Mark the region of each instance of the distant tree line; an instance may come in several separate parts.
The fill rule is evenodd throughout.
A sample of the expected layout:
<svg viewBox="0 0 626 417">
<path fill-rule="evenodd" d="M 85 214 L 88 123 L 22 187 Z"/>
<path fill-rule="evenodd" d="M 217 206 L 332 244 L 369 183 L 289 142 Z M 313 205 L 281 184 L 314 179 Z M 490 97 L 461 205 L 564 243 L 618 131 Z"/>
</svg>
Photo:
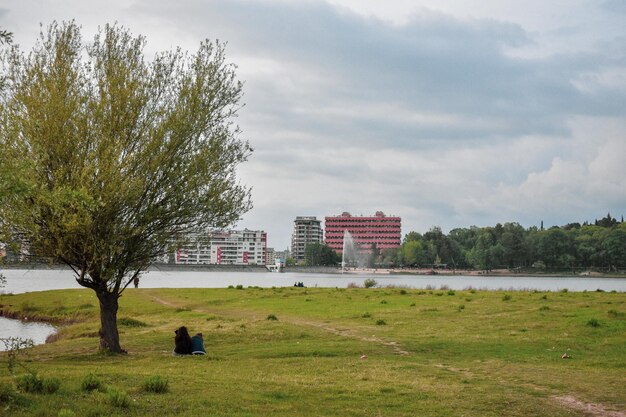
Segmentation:
<svg viewBox="0 0 626 417">
<path fill-rule="evenodd" d="M 402 245 L 398 248 L 381 250 L 372 247 L 368 265 L 372 267 L 428 267 L 436 268 L 490 270 L 503 268 L 512 269 L 564 270 L 579 269 L 593 269 L 616 270 L 626 268 L 626 222 L 617 220 L 607 213 L 607 216 L 592 223 L 570 223 L 561 227 L 556 226 L 544 229 L 543 224 L 539 227 L 524 228 L 518 223 L 497 224 L 492 227 L 483 227 L 455 228 L 445 235 L 439 227 L 434 227 L 424 234 L 413 231 L 405 235 Z M 325 244 L 311 244 L 306 247 L 306 265 L 338 265 L 341 261 L 341 257 Z"/>
<path fill-rule="evenodd" d="M 609 214 L 593 224 L 571 223 L 561 227 L 555 226 L 547 229 L 532 227 L 526 229 L 517 223 L 497 224 L 493 227 L 485 227 L 455 228 L 445 235 L 439 227 L 434 227 L 422 235 L 416 232 L 411 232 L 406 235 L 400 248 L 383 250 L 380 260 L 381 266 L 440 267 L 485 270 L 500 268 L 517 269 L 535 268 L 545 270 L 562 270 L 578 268 L 601 268 L 611 270 L 626 267 L 626 223 L 617 220 Z"/>
</svg>

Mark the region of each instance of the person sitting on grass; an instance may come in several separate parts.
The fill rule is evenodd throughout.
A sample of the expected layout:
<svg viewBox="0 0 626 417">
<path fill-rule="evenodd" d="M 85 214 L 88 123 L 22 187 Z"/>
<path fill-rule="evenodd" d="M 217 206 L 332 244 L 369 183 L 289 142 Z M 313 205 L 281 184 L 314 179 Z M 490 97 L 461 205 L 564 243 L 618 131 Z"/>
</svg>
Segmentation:
<svg viewBox="0 0 626 417">
<path fill-rule="evenodd" d="M 204 349 L 203 337 L 202 333 L 197 333 L 196 335 L 191 338 L 192 342 L 192 351 L 191 353 L 195 355 L 202 355 L 206 354 L 205 347 Z"/>
<path fill-rule="evenodd" d="M 192 340 L 190 336 L 186 327 L 182 325 L 179 329 L 175 330 L 175 348 L 173 354 L 176 355 L 188 355 L 192 353 Z"/>
</svg>

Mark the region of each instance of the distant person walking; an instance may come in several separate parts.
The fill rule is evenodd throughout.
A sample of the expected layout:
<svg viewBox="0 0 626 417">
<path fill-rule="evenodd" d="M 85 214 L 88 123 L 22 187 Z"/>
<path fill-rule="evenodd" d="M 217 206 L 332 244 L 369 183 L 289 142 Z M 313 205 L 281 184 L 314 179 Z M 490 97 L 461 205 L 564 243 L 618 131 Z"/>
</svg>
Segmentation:
<svg viewBox="0 0 626 417">
<path fill-rule="evenodd" d="M 139 284 L 139 277 L 137 276 L 135 276 L 133 280 L 134 287 L 137 288 L 138 288 Z"/>
</svg>

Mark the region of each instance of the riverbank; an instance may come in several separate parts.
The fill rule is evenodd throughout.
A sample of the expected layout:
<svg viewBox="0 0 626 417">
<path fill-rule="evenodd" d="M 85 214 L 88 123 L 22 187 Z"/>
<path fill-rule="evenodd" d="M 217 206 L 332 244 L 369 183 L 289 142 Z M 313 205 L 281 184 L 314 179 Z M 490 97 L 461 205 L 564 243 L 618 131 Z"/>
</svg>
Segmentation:
<svg viewBox="0 0 626 417">
<path fill-rule="evenodd" d="M 57 414 L 81 416 L 119 416 L 144 417 L 157 415 L 195 416 L 208 410 L 215 416 L 313 417 L 334 415 L 403 417 L 409 415 L 450 416 L 458 415 L 563 417 L 577 415 L 624 417 L 626 406 L 623 384 L 626 293 L 518 292 L 467 290 L 357 289 L 288 288 L 196 289 L 129 289 L 120 300 L 119 325 L 122 345 L 130 354 L 119 356 L 98 354 L 98 302 L 92 291 L 68 290 L 0 296 L 0 303 L 16 312 L 35 311 L 42 317 L 80 319 L 60 329 L 55 341 L 21 352 L 20 361 L 43 378 L 58 378 L 61 384 L 57 392 L 45 395 L 18 392 L 5 366 L 0 368 L 0 382 L 4 388 L 3 411 L 14 417 Z M 172 357 L 174 329 L 181 325 L 204 335 L 207 356 Z M 157 394 L 144 388 L 147 379 L 158 377 L 169 382 L 165 393 Z M 101 383 L 98 389 L 84 392 L 80 387 L 88 377 Z M 577 410 L 582 405 L 595 412 Z"/>
</svg>

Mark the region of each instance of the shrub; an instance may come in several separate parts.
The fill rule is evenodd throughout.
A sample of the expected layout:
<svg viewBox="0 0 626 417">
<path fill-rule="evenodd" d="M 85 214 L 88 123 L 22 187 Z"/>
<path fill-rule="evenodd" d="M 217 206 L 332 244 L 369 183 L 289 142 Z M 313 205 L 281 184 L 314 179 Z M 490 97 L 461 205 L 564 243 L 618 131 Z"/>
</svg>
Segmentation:
<svg viewBox="0 0 626 417">
<path fill-rule="evenodd" d="M 449 296 L 453 296 L 455 295 L 455 291 L 451 290 L 448 290 L 447 295 Z"/>
<path fill-rule="evenodd" d="M 381 319 L 379 319 L 376 321 L 376 325 L 386 325 L 386 324 L 385 320 Z"/>
<path fill-rule="evenodd" d="M 370 318 L 371 316 L 372 315 L 368 312 L 364 313 L 360 316 L 363 318 Z"/>
<path fill-rule="evenodd" d="M 416 303 L 414 302 L 410 304 L 411 307 L 415 307 L 416 305 Z"/>
<path fill-rule="evenodd" d="M 406 295 L 407 293 L 408 292 L 404 289 L 401 289 L 399 293 L 402 295 Z"/>
<path fill-rule="evenodd" d="M 53 377 L 51 378 L 46 378 L 42 379 L 42 389 L 43 393 L 47 394 L 51 394 L 57 392 L 61 385 L 61 380 L 57 378 Z"/>
<path fill-rule="evenodd" d="M 95 374 L 91 373 L 84 377 L 81 383 L 81 389 L 88 392 L 101 389 L 103 385 L 101 381 Z"/>
<path fill-rule="evenodd" d="M 546 294 L 544 294 L 541 298 L 541 299 L 546 300 L 548 299 L 546 298 L 548 298 Z"/>
<path fill-rule="evenodd" d="M 147 325 L 146 323 L 132 318 L 125 317 L 119 319 L 118 322 L 120 325 L 130 327 L 146 327 Z"/>
<path fill-rule="evenodd" d="M 168 391 L 168 380 L 163 378 L 159 376 L 153 376 L 147 378 L 144 382 L 143 387 L 145 391 L 155 393 L 164 393 Z"/>
<path fill-rule="evenodd" d="M 600 327 L 600 323 L 597 319 L 593 318 L 587 322 L 587 324 L 588 326 L 593 327 Z"/>
<path fill-rule="evenodd" d="M 388 304 L 388 302 L 387 301 L 383 299 L 383 300 L 380 301 L 381 304 Z"/>
<path fill-rule="evenodd" d="M 564 293 L 568 293 L 568 289 L 566 288 L 564 288 L 559 292 Z"/>
<path fill-rule="evenodd" d="M 438 292 L 434 294 L 437 296 L 443 296 L 443 292 Z"/>
<path fill-rule="evenodd" d="M 466 307 L 462 304 L 458 306 L 457 309 L 460 312 L 464 310 L 465 308 Z"/>
<path fill-rule="evenodd" d="M 116 407 L 123 408 L 127 408 L 130 404 L 130 398 L 126 392 L 111 387 L 107 393 L 107 397 L 109 404 Z"/>
<path fill-rule="evenodd" d="M 505 294 L 502 298 L 503 301 L 508 301 L 512 299 L 511 295 L 507 294 Z"/>
<path fill-rule="evenodd" d="M 230 289 L 234 289 L 234 286 L 232 285 L 230 285 L 226 288 Z"/>
<path fill-rule="evenodd" d="M 351 283 L 348 283 L 347 288 L 360 288 L 359 284 L 353 282 L 349 282 Z"/>
<path fill-rule="evenodd" d="M 35 374 L 27 374 L 21 375 L 16 378 L 16 382 L 18 389 L 24 392 L 29 393 L 41 393 L 43 390 L 43 383 L 41 379 Z"/>
<path fill-rule="evenodd" d="M 269 314 L 266 319 L 267 320 L 277 321 L 279 319 L 273 314 Z"/>
<path fill-rule="evenodd" d="M 370 288 L 374 287 L 378 284 L 376 280 L 372 278 L 369 278 L 365 280 L 364 283 L 365 288 Z"/>
<path fill-rule="evenodd" d="M 5 404 L 9 403 L 13 401 L 17 394 L 12 384 L 8 383 L 0 382 L 0 404 Z"/>
<path fill-rule="evenodd" d="M 475 289 L 470 289 L 470 291 L 469 292 L 473 294 L 477 292 L 476 291 Z"/>
<path fill-rule="evenodd" d="M 244 289 L 243 285 L 240 284 L 235 287 L 237 290 L 242 290 Z"/>
<path fill-rule="evenodd" d="M 40 310 L 40 308 L 29 302 L 24 302 L 21 304 L 21 308 L 22 312 L 27 313 L 32 313 Z"/>
</svg>

